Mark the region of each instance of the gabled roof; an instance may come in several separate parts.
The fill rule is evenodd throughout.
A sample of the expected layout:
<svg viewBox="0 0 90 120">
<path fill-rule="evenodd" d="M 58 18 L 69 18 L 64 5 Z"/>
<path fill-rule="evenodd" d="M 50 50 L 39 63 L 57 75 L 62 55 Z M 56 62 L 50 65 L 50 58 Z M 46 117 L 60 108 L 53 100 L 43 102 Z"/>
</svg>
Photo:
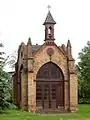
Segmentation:
<svg viewBox="0 0 90 120">
<path fill-rule="evenodd" d="M 43 25 L 48 24 L 56 24 L 56 23 L 53 18 L 50 11 L 48 11 L 48 13 L 44 23 L 43 24 Z"/>
<path fill-rule="evenodd" d="M 32 53 L 34 53 L 38 51 L 45 43 L 42 45 L 32 45 Z M 66 52 L 60 47 L 62 46 L 57 46 L 54 42 L 54 44 L 66 57 Z"/>
<path fill-rule="evenodd" d="M 32 51 L 33 53 L 38 50 L 41 46 L 42 45 L 32 45 Z"/>
</svg>

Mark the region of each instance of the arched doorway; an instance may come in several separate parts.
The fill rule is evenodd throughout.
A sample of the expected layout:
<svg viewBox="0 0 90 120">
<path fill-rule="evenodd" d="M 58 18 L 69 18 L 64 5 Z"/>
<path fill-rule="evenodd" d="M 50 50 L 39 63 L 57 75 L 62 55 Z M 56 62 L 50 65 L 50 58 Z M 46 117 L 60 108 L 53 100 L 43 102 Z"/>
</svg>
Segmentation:
<svg viewBox="0 0 90 120">
<path fill-rule="evenodd" d="M 40 107 L 44 109 L 47 108 L 45 109 L 51 108 L 53 109 L 58 108 L 62 106 L 64 106 L 64 77 L 61 69 L 55 64 L 51 62 L 47 62 L 49 63 L 44 64 L 39 70 L 36 77 L 36 103 L 37 107 Z"/>
</svg>

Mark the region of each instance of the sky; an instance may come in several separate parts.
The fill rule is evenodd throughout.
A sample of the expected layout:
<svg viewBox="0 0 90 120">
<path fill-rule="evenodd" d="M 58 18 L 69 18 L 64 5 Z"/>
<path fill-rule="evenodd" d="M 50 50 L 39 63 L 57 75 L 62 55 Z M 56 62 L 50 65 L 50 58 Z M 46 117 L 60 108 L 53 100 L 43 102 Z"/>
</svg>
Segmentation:
<svg viewBox="0 0 90 120">
<path fill-rule="evenodd" d="M 35 43 L 42 44 L 44 43 L 44 26 L 42 25 L 45 20 L 46 16 L 48 12 L 47 6 L 50 5 L 51 7 L 51 9 L 50 10 L 53 17 L 57 24 L 55 26 L 55 42 L 58 46 L 62 44 L 67 44 L 68 39 L 70 39 L 72 46 L 72 50 L 73 56 L 77 62 L 78 60 L 78 54 L 81 50 L 87 43 L 88 40 L 90 40 L 90 0 L 0 0 L 0 42 L 3 42 L 4 46 L 4 51 L 5 51 L 7 55 L 12 54 L 13 52 L 18 50 L 18 46 L 19 46 L 21 42 L 23 42 L 27 43 L 28 38 L 30 37 L 32 41 L 32 44 L 37 44 Z"/>
</svg>

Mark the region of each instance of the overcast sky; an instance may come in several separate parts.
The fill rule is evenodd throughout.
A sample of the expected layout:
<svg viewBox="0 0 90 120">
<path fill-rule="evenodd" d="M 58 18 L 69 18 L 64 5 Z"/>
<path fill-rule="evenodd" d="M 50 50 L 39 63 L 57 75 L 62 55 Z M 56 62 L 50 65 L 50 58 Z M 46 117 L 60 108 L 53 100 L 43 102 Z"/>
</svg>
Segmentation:
<svg viewBox="0 0 90 120">
<path fill-rule="evenodd" d="M 68 39 L 68 37 L 71 41 L 72 46 L 73 50 L 73 55 L 76 60 L 77 60 L 78 54 L 81 50 L 86 44 L 89 39 L 90 41 L 90 0 L 0 0 L 0 39 L 4 44 L 5 48 L 4 48 L 6 53 L 9 54 L 10 54 L 16 50 L 17 50 L 21 42 L 25 42 L 26 43 L 28 39 L 28 37 L 31 37 L 33 45 L 34 44 L 38 43 L 39 44 L 43 44 L 44 36 L 44 26 L 42 25 L 46 17 L 48 11 L 47 7 L 48 3 L 51 7 L 51 10 L 50 8 L 53 17 L 57 24 L 55 26 L 55 36 L 56 40 L 55 41 L 57 45 L 66 44 Z"/>
</svg>

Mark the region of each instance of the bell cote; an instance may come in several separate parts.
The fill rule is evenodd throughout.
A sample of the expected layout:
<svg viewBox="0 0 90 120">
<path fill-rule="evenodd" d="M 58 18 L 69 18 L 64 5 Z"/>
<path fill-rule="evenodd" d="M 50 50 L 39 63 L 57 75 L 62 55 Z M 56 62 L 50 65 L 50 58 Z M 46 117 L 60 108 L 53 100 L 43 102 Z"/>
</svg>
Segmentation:
<svg viewBox="0 0 90 120">
<path fill-rule="evenodd" d="M 56 23 L 53 18 L 51 14 L 50 10 L 48 10 L 48 13 L 44 23 L 43 24 L 45 27 L 45 42 L 48 41 L 52 41 L 52 43 L 55 39 L 54 38 L 54 26 Z"/>
</svg>

